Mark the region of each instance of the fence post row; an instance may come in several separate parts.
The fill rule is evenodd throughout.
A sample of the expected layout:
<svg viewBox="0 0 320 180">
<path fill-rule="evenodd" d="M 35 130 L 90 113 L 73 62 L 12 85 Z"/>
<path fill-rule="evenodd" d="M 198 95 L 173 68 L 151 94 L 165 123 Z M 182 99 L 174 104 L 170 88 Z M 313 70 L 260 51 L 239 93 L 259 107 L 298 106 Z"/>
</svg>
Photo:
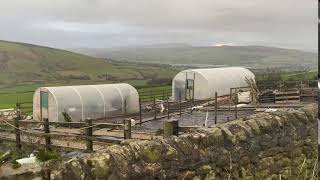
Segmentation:
<svg viewBox="0 0 320 180">
<path fill-rule="evenodd" d="M 130 123 L 132 123 L 130 119 L 128 119 L 125 121 L 124 128 L 124 139 L 131 139 L 132 138 L 131 131 L 132 124 Z"/>
<path fill-rule="evenodd" d="M 21 153 L 22 146 L 21 143 L 21 139 L 19 125 L 19 118 L 20 117 L 16 116 L 14 118 L 15 134 L 16 142 L 16 147 L 18 152 Z"/>
<path fill-rule="evenodd" d="M 176 136 L 178 136 L 179 132 L 179 127 L 178 120 L 166 120 L 168 121 L 164 121 L 164 132 L 163 134 L 164 138 L 167 138 L 173 135 Z"/>
<path fill-rule="evenodd" d="M 215 124 L 217 124 L 217 114 L 218 104 L 217 97 L 217 95 L 218 97 L 217 92 L 215 92 Z"/>
<path fill-rule="evenodd" d="M 91 118 L 87 118 L 85 119 L 86 125 L 85 133 L 86 137 L 86 144 L 87 152 L 89 152 L 89 153 L 93 152 L 93 143 L 92 139 L 93 131 L 92 124 L 92 120 Z"/>
<path fill-rule="evenodd" d="M 50 131 L 49 122 L 48 118 L 43 118 L 44 124 L 45 141 L 45 146 L 47 150 L 51 150 L 51 140 Z"/>
</svg>

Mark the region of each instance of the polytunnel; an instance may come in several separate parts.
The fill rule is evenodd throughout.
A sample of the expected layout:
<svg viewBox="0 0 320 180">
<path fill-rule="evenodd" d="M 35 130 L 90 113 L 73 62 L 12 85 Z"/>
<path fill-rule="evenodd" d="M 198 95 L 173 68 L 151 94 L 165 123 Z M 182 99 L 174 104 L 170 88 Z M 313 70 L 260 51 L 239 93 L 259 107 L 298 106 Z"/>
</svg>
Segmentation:
<svg viewBox="0 0 320 180">
<path fill-rule="evenodd" d="M 48 87 L 42 87 L 37 89 L 34 94 L 33 101 L 33 117 L 35 120 L 39 120 L 43 118 L 47 118 L 51 121 L 57 121 L 61 122 L 65 121 L 66 115 L 70 117 L 72 121 L 80 121 L 89 118 L 97 119 L 98 118 L 104 118 L 123 115 L 124 111 L 127 114 L 131 114 L 139 112 L 139 96 L 137 90 L 132 86 L 125 83 L 119 84 L 108 84 L 92 85 L 70 86 Z M 124 107 L 125 103 L 127 107 Z"/>
<path fill-rule="evenodd" d="M 242 87 L 247 86 L 246 78 L 251 79 L 255 79 L 255 75 L 249 70 L 245 68 L 241 67 L 228 67 L 224 68 L 215 68 L 197 69 L 193 69 L 185 70 L 180 72 L 174 77 L 172 85 L 172 97 L 174 101 L 179 101 L 181 96 L 181 100 L 200 100 L 212 98 L 215 96 L 216 91 L 220 97 L 221 96 L 230 94 L 230 88 Z"/>
</svg>

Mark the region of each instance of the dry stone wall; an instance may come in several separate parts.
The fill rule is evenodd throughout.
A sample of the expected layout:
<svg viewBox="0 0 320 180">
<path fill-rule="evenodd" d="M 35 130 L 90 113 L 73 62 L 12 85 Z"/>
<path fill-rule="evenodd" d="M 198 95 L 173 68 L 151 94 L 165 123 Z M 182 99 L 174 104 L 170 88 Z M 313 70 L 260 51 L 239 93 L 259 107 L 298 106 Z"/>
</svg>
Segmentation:
<svg viewBox="0 0 320 180">
<path fill-rule="evenodd" d="M 160 139 L 144 141 L 134 140 L 129 140 L 120 145 L 111 146 L 103 152 L 89 155 L 83 158 L 74 159 L 64 164 L 57 170 L 52 172 L 51 179 L 172 179 L 280 179 L 290 179 L 290 177 L 297 179 L 309 179 L 317 170 L 317 105 L 311 105 L 297 110 L 290 109 L 277 111 L 270 113 L 261 113 L 242 119 L 219 125 L 213 128 L 202 129 L 198 129 L 193 132 L 176 137 L 171 137 L 167 139 Z"/>
</svg>

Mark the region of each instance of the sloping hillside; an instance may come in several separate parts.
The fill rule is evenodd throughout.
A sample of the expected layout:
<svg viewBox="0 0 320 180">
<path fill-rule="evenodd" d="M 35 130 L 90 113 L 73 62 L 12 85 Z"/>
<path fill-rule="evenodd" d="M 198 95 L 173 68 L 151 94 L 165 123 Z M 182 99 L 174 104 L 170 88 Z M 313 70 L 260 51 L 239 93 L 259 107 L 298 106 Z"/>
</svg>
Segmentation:
<svg viewBox="0 0 320 180">
<path fill-rule="evenodd" d="M 27 82 L 50 81 L 61 81 L 84 80 L 95 81 L 114 80 L 142 79 L 146 76 L 153 75 L 151 76 L 168 77 L 174 75 L 175 71 L 165 69 L 157 67 L 142 67 L 132 64 L 115 64 L 105 60 L 106 59 L 95 58 L 85 55 L 75 53 L 68 51 L 28 44 L 4 41 L 0 41 L 0 84 Z"/>
<path fill-rule="evenodd" d="M 184 46 L 170 47 L 159 47 L 155 46 L 145 47 L 127 48 L 105 49 L 78 49 L 77 51 L 99 57 L 109 57 L 117 60 L 154 63 L 169 64 L 210 65 L 218 65 L 245 66 L 249 67 L 262 68 L 274 66 L 281 67 L 297 68 L 302 67 L 317 68 L 317 53 L 305 52 L 297 50 L 259 46 L 232 46 L 210 47 L 200 47 L 188 46 Z"/>
</svg>

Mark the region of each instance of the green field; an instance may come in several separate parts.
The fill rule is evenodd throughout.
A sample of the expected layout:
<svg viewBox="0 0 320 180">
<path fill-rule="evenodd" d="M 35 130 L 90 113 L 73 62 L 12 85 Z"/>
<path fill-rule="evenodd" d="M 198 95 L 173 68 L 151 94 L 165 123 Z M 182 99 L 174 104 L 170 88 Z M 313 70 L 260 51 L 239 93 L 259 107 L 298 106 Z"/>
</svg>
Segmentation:
<svg viewBox="0 0 320 180">
<path fill-rule="evenodd" d="M 12 86 L 0 87 L 0 109 L 11 108 L 15 107 L 16 102 L 32 102 L 33 93 L 37 88 L 45 86 L 53 86 L 70 85 L 93 84 L 114 83 L 118 82 L 104 81 L 75 81 L 71 82 L 67 81 L 63 81 L 61 82 L 52 82 L 44 84 L 45 83 L 25 84 L 18 85 Z M 153 96 L 153 94 L 157 94 L 156 98 L 162 99 L 163 95 L 163 92 L 171 92 L 171 85 L 164 85 L 153 87 L 149 85 L 146 80 L 128 80 L 122 82 L 128 83 L 132 85 L 137 88 L 144 101 L 148 100 L 151 101 Z M 309 80 L 314 80 L 317 76 L 317 72 L 308 72 L 294 71 L 292 72 L 281 72 L 281 80 L 283 81 L 294 80 L 292 81 Z M 256 78 L 259 80 L 263 80 L 262 75 L 258 74 Z"/>
<path fill-rule="evenodd" d="M 279 72 L 274 73 L 266 72 L 257 72 L 256 75 L 256 80 L 259 81 L 269 80 L 288 81 L 298 81 L 313 80 L 317 80 L 318 78 L 318 72 L 316 71 L 281 71 Z"/>
<path fill-rule="evenodd" d="M 4 87 L 0 88 L 0 109 L 13 108 L 15 107 L 17 102 L 32 102 L 33 94 L 33 93 L 37 88 L 45 86 L 53 86 L 68 85 L 64 83 L 51 83 L 43 84 L 37 83 L 39 84 L 31 84 L 19 85 L 12 87 Z M 150 92 L 170 90 L 171 86 L 166 85 L 154 87 L 149 86 L 148 88 L 145 80 L 132 80 L 130 81 L 126 81 L 126 83 L 128 83 L 134 86 L 138 89 L 139 93 L 144 96 L 144 98 L 151 100 L 150 96 Z M 89 84 L 101 84 L 101 82 L 92 82 L 90 83 L 86 83 Z M 161 96 L 162 98 L 162 93 L 158 92 Z M 84 84 L 84 82 L 80 83 L 77 84 Z M 73 85 L 77 85 L 75 82 Z"/>
<path fill-rule="evenodd" d="M 29 85 L 20 85 L 13 87 L 1 88 L 0 91 L 0 109 L 9 108 L 13 108 L 17 102 L 32 102 L 33 92 L 25 92 L 28 91 L 33 91 L 37 88 L 41 86 L 41 84 L 31 84 Z"/>
</svg>

